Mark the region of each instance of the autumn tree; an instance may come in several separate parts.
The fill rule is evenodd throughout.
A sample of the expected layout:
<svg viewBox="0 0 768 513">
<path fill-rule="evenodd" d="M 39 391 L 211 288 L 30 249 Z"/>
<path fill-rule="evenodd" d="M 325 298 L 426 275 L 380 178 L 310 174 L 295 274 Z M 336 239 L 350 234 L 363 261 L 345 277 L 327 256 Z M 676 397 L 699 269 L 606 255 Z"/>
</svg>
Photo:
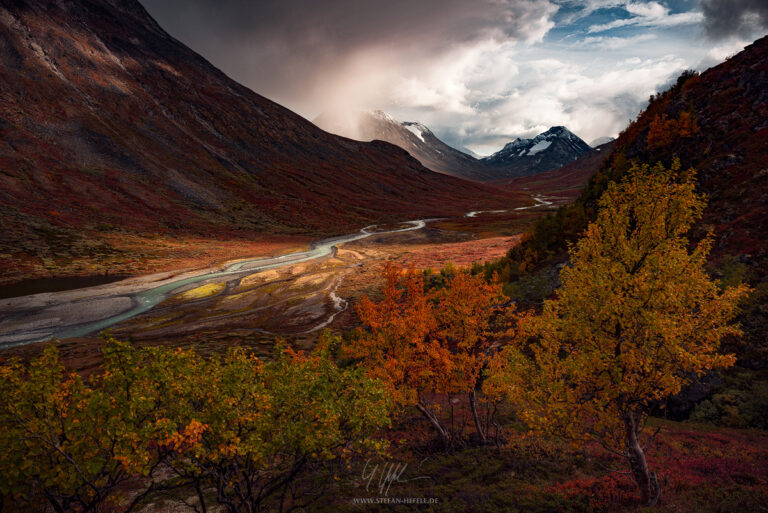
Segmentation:
<svg viewBox="0 0 768 513">
<path fill-rule="evenodd" d="M 281 348 L 274 359 L 264 362 L 243 349 L 231 349 L 224 358 L 199 356 L 195 351 L 137 347 L 106 337 L 103 369 L 87 381 L 63 368 L 54 346 L 48 346 L 41 357 L 26 365 L 16 359 L 0 367 L 0 391 L 5 399 L 0 405 L 0 494 L 21 511 L 49 511 L 44 504 L 58 513 L 129 512 L 147 504 L 159 493 L 179 489 L 174 495 L 199 513 L 222 509 L 231 513 L 252 513 L 268 509 L 286 511 L 302 506 L 306 495 L 294 493 L 297 481 L 307 469 L 365 450 L 382 450 L 381 442 L 373 436 L 378 429 L 388 425 L 390 401 L 381 383 L 366 377 L 362 369 L 338 367 L 324 348 L 307 355 Z M 185 499 L 196 495 L 194 504 Z"/>
<path fill-rule="evenodd" d="M 365 329 L 345 348 L 347 356 L 359 359 L 369 375 L 384 382 L 398 407 L 414 406 L 429 422 L 445 445 L 450 445 L 456 437 L 441 419 L 432 396 L 462 394 L 468 398 L 479 438 L 485 440 L 486 434 L 477 412 L 477 389 L 493 343 L 510 330 L 513 308 L 507 305 L 498 282 L 489 284 L 479 276 L 473 276 L 464 271 L 455 272 L 445 286 L 425 291 L 423 277 L 412 270 L 406 271 L 388 263 L 383 270 L 385 281 L 382 300 L 376 302 L 365 296 L 356 308 Z"/>
<path fill-rule="evenodd" d="M 668 146 L 679 139 L 683 139 L 692 137 L 700 131 L 693 108 L 680 112 L 677 119 L 672 118 L 668 118 L 667 114 L 656 115 L 649 125 L 649 131 L 646 138 L 647 146 L 651 150 Z"/>
<path fill-rule="evenodd" d="M 43 503 L 58 513 L 107 511 L 132 511 L 150 493 L 169 488 L 157 474 L 163 460 L 163 445 L 166 440 L 185 438 L 186 425 L 180 428 L 156 416 L 153 390 L 164 375 L 156 375 L 158 366 L 142 366 L 135 352 L 118 351 L 117 342 L 109 339 L 105 348 L 105 372 L 87 383 L 77 374 L 66 370 L 60 363 L 55 345 L 47 346 L 40 357 L 26 365 L 15 359 L 0 367 L 0 390 L 3 400 L 0 404 L 0 492 L 22 510 L 35 509 Z M 120 487 L 136 479 L 143 484 L 134 486 L 136 492 L 130 501 L 119 495 Z"/>
<path fill-rule="evenodd" d="M 575 441 L 595 440 L 609 450 L 625 458 L 646 504 L 655 504 L 660 494 L 657 476 L 649 469 L 641 438 L 650 407 L 679 392 L 681 388 L 706 371 L 731 365 L 735 357 L 717 352 L 722 338 L 739 334 L 739 329 L 730 323 L 737 311 L 737 302 L 747 293 L 744 285 L 721 290 L 704 269 L 712 239 L 704 239 L 692 251 L 686 233 L 701 216 L 706 202 L 695 190 L 693 171 L 680 173 L 677 161 L 669 171 L 660 166 L 635 166 L 623 182 L 612 184 L 600 199 L 598 216 L 575 246 L 570 249 L 570 265 L 564 268 L 556 298 L 545 302 L 542 313 L 524 324 L 533 338 L 510 346 L 494 362 L 489 386 L 504 390 L 519 408 L 521 417 L 534 429 Z"/>
<path fill-rule="evenodd" d="M 177 478 L 192 485 L 197 497 L 196 511 L 207 512 L 214 505 L 222 506 L 229 513 L 253 513 L 259 511 L 289 511 L 306 505 L 307 499 L 317 499 L 319 493 L 307 494 L 295 487 L 299 479 L 307 471 L 339 458 L 349 457 L 357 450 L 380 450 L 384 446 L 373 436 L 379 428 L 388 425 L 390 402 L 383 387 L 377 381 L 369 379 L 359 368 L 339 368 L 322 347 L 311 354 L 296 353 L 280 346 L 274 359 L 263 362 L 244 349 L 232 349 L 224 359 L 209 358 L 192 374 L 181 376 L 177 387 L 166 389 L 160 403 L 167 406 L 166 412 L 179 426 L 195 421 L 204 427 L 195 443 L 170 460 L 168 466 Z"/>
<path fill-rule="evenodd" d="M 501 292 L 501 285 L 497 279 L 489 283 L 479 276 L 473 276 L 466 272 L 457 272 L 446 287 L 434 292 L 434 313 L 437 323 L 437 330 L 433 335 L 438 342 L 449 349 L 456 371 L 452 376 L 454 388 L 467 395 L 476 431 L 482 442 L 487 442 L 487 427 L 481 420 L 478 407 L 478 391 L 481 385 L 482 374 L 492 353 L 493 345 L 502 343 L 504 339 L 513 335 L 514 323 L 514 307 Z"/>
</svg>

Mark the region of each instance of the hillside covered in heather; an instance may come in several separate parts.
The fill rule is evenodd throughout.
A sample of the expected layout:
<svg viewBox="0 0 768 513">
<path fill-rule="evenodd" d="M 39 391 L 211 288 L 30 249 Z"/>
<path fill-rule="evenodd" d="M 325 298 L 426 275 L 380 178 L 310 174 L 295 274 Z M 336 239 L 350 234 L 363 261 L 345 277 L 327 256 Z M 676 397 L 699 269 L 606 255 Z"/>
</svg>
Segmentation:
<svg viewBox="0 0 768 513">
<path fill-rule="evenodd" d="M 163 234 L 248 238 L 257 233 L 298 233 L 312 236 L 345 232 L 372 223 L 462 213 L 473 209 L 498 207 L 509 202 L 510 194 L 430 172 L 400 148 L 382 142 L 362 143 L 327 134 L 301 117 L 234 82 L 194 52 L 167 34 L 136 0 L 80 0 L 56 3 L 36 1 L 4 2 L 0 8 L 0 222 L 0 266 L 6 278 L 17 275 L 20 269 L 38 266 L 55 273 L 73 259 L 87 260 L 117 252 L 108 238 L 116 233 Z"/>
</svg>

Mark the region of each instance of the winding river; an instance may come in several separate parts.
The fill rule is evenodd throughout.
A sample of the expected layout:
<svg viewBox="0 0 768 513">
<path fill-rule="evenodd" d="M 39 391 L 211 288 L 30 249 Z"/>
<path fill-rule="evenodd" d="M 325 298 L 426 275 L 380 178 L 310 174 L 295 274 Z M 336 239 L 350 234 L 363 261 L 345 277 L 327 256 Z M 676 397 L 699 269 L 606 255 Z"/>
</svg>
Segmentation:
<svg viewBox="0 0 768 513">
<path fill-rule="evenodd" d="M 24 330 L 23 325 L 24 310 L 17 312 L 9 312 L 17 328 L 14 333 L 4 333 L 0 327 L 0 347 L 8 347 L 58 338 L 59 339 L 79 337 L 102 331 L 114 325 L 146 312 L 187 285 L 226 276 L 245 276 L 267 270 L 316 259 L 331 255 L 336 246 L 366 238 L 375 235 L 410 231 L 422 229 L 429 220 L 417 220 L 400 223 L 401 228 L 387 230 L 375 231 L 375 225 L 368 226 L 353 234 L 313 242 L 308 250 L 275 257 L 253 259 L 233 263 L 217 271 L 169 281 L 157 286 L 129 294 L 115 294 L 121 297 L 128 296 L 131 301 L 126 310 L 94 320 L 67 324 L 65 319 L 54 317 L 60 313 L 52 313 L 53 319 L 40 321 L 33 319 Z M 38 318 L 37 312 L 26 311 Z M 82 292 L 90 289 L 78 289 Z M 76 308 L 76 304 L 72 304 L 71 308 Z M 81 308 L 88 308 L 84 303 Z"/>
</svg>

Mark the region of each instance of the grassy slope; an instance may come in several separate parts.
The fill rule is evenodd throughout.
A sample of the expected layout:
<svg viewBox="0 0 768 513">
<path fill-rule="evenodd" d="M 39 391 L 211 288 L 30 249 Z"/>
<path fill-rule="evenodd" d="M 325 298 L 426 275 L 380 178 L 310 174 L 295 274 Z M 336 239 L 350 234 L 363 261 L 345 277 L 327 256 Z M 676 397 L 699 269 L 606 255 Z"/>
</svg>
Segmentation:
<svg viewBox="0 0 768 513">
<path fill-rule="evenodd" d="M 621 462 L 596 446 L 578 448 L 526 436 L 524 432 L 512 428 L 505 431 L 506 442 L 500 447 L 471 447 L 449 453 L 437 452 L 429 445 L 430 437 L 420 419 L 412 418 L 407 421 L 408 431 L 394 430 L 388 434 L 394 448 L 390 460 L 375 458 L 368 460 L 367 475 L 375 464 L 382 468 L 386 463 L 407 464 L 400 482 L 394 482 L 389 489 L 388 498 L 413 497 L 438 498 L 437 505 L 358 505 L 351 501 L 356 498 L 374 498 L 382 496 L 378 489 L 379 474 L 375 475 L 367 491 L 363 471 L 366 460 L 354 460 L 349 467 L 327 469 L 310 476 L 304 486 L 313 490 L 323 484 L 329 486 L 328 493 L 311 508 L 315 512 L 392 511 L 479 512 L 495 513 L 608 512 L 612 513 L 642 511 L 664 513 L 681 512 L 712 513 L 764 511 L 768 500 L 768 433 L 748 430 L 714 429 L 710 426 L 656 420 L 650 428 L 663 427 L 648 451 L 648 462 L 658 473 L 663 484 L 662 499 L 655 508 L 640 508 L 636 488 Z"/>
</svg>

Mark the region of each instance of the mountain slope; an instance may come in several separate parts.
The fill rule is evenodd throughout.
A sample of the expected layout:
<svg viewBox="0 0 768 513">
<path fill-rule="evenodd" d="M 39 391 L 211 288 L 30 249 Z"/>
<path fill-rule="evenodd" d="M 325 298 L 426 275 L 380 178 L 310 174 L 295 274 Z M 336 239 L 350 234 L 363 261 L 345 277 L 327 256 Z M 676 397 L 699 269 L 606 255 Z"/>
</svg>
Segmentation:
<svg viewBox="0 0 768 513">
<path fill-rule="evenodd" d="M 614 143 L 610 141 L 594 148 L 589 152 L 576 160 L 557 169 L 532 175 L 502 180 L 493 183 L 506 187 L 512 190 L 524 190 L 539 194 L 552 195 L 572 201 L 576 199 L 585 185 L 600 168 L 610 153 Z"/>
<path fill-rule="evenodd" d="M 434 171 L 453 176 L 478 181 L 486 181 L 495 179 L 494 170 L 489 168 L 476 158 L 449 146 L 435 136 L 429 128 L 418 122 L 400 122 L 381 110 L 360 112 L 349 127 L 349 120 L 339 120 L 328 114 L 319 116 L 315 121 L 317 125 L 331 132 L 352 135 L 356 138 L 364 141 L 381 140 L 394 144 L 404 149 L 426 167 Z"/>
<path fill-rule="evenodd" d="M 10 273 L 24 259 L 64 261 L 111 249 L 99 236 L 105 230 L 207 234 L 223 237 L 259 232 L 326 234 L 349 230 L 372 222 L 461 213 L 470 209 L 505 205 L 510 199 L 505 193 L 430 172 L 402 150 L 384 142 L 362 143 L 327 134 L 297 115 L 239 85 L 162 30 L 136 0 L 72 0 L 65 2 L 22 0 L 0 3 L 0 221 L 0 267 Z"/>
<path fill-rule="evenodd" d="M 591 147 L 565 127 L 555 126 L 531 139 L 517 139 L 505 145 L 503 149 L 483 159 L 483 162 L 497 169 L 497 178 L 509 178 L 534 174 L 553 170 L 565 165 L 583 156 L 591 151 Z"/>
</svg>

